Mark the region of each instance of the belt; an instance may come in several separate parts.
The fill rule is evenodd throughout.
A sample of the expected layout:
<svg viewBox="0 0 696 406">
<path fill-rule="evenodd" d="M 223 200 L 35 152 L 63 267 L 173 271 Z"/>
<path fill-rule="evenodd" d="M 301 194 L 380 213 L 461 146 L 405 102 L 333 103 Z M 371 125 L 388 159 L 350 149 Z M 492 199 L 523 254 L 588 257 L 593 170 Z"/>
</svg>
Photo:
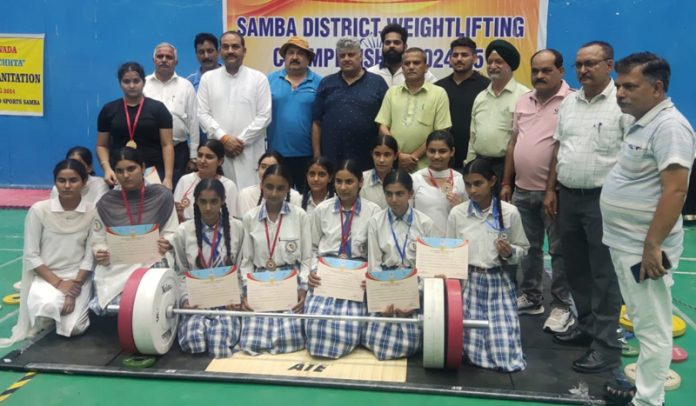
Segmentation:
<svg viewBox="0 0 696 406">
<path fill-rule="evenodd" d="M 562 190 L 574 195 L 585 196 L 596 196 L 600 194 L 602 190 L 601 186 L 596 188 L 583 189 L 569 188 L 561 184 L 560 185 Z"/>
<path fill-rule="evenodd" d="M 494 267 L 490 268 L 485 268 L 472 265 L 469 265 L 469 271 L 473 272 L 486 273 L 497 273 L 502 272 L 502 268 L 499 266 Z"/>
<path fill-rule="evenodd" d="M 489 157 L 485 156 L 477 155 L 477 158 L 486 160 L 488 161 L 492 164 L 500 164 L 505 162 L 505 157 Z"/>
</svg>

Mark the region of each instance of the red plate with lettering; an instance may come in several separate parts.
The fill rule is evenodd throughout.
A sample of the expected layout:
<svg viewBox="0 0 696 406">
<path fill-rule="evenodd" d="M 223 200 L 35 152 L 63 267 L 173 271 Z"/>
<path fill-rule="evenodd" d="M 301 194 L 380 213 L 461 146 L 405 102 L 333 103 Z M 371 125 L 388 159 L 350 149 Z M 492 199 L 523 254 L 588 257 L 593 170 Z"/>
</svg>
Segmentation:
<svg viewBox="0 0 696 406">
<path fill-rule="evenodd" d="M 119 343 L 122 349 L 129 353 L 138 353 L 134 340 L 133 333 L 133 320 L 132 316 L 134 303 L 139 284 L 144 275 L 150 269 L 146 268 L 137 268 L 130 276 L 127 280 L 120 300 L 118 316 L 118 331 Z"/>
<path fill-rule="evenodd" d="M 447 320 L 446 353 L 446 359 L 445 366 L 449 369 L 458 369 L 461 365 L 462 360 L 463 326 L 463 313 L 462 294 L 460 281 L 456 279 L 446 279 Z"/>
<path fill-rule="evenodd" d="M 675 345 L 673 346 L 672 355 L 672 363 L 678 363 L 683 362 L 687 360 L 688 356 L 687 352 L 681 347 Z"/>
</svg>

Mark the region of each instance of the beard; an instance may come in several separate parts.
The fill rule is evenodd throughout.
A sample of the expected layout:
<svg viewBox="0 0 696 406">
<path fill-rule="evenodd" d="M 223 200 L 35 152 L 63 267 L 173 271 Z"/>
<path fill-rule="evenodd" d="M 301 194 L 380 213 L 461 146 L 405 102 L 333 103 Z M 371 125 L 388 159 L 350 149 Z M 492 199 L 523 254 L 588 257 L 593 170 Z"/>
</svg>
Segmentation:
<svg viewBox="0 0 696 406">
<path fill-rule="evenodd" d="M 385 52 L 383 52 L 383 56 L 386 63 L 389 64 L 396 64 L 402 61 L 402 54 L 395 50 L 391 49 L 390 49 Z"/>
</svg>

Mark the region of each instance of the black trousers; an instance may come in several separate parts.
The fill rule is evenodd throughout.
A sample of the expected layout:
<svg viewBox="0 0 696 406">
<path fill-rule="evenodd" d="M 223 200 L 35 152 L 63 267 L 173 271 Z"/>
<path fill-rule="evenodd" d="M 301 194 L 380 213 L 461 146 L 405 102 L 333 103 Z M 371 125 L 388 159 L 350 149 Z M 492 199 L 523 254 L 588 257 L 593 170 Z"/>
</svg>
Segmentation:
<svg viewBox="0 0 696 406">
<path fill-rule="evenodd" d="M 291 173 L 293 180 L 293 188 L 302 194 L 304 188 L 305 182 L 305 173 L 307 164 L 311 160 L 312 156 L 306 156 L 304 157 L 284 157 L 284 161 L 286 165 L 289 169 Z"/>
<path fill-rule="evenodd" d="M 189 151 L 189 147 L 187 142 L 180 142 L 174 146 L 174 160 L 173 183 L 174 189 L 180 178 L 185 174 L 186 166 L 190 158 Z"/>
</svg>

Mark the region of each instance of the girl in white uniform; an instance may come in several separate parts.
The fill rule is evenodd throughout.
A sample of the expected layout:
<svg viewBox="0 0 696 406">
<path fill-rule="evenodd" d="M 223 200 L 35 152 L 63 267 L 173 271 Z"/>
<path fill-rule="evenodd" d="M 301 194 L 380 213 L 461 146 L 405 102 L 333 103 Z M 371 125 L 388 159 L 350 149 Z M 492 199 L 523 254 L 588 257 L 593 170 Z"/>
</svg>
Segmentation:
<svg viewBox="0 0 696 406">
<path fill-rule="evenodd" d="M 222 183 L 216 179 L 207 178 L 200 181 L 193 191 L 194 206 L 194 218 L 180 225 L 172 239 L 171 244 L 175 252 L 179 276 L 183 279 L 190 270 L 232 266 L 239 263 L 244 233 L 241 221 L 232 218 L 227 207 L 226 191 Z M 229 316 L 182 315 L 178 327 L 178 339 L 181 349 L 188 353 L 211 353 L 217 358 L 228 357 L 232 355 L 239 339 L 241 325 L 240 318 Z M 191 308 L 185 292 L 180 301 L 181 308 Z M 228 306 L 228 310 L 238 310 L 240 306 Z M 181 291 L 186 292 L 185 285 L 181 285 Z"/>
<path fill-rule="evenodd" d="M 158 227 L 159 234 L 158 245 L 160 254 L 166 256 L 169 245 L 168 239 L 172 237 L 179 225 L 171 192 L 161 184 L 145 184 L 144 179 L 145 164 L 141 151 L 125 146 L 112 159 L 111 165 L 121 188 L 109 191 L 96 203 L 97 212 L 94 223 L 92 247 L 97 265 L 94 274 L 95 296 L 89 307 L 96 313 L 101 315 L 109 303 L 118 304 L 127 279 L 137 268 L 148 267 L 153 264 L 112 264 L 109 249 L 106 240 L 106 227 L 145 225 L 151 224 Z M 173 264 L 173 257 L 168 257 L 167 262 Z M 162 260 L 157 266 L 168 266 Z"/>
<path fill-rule="evenodd" d="M 334 170 L 334 166 L 332 162 L 326 158 L 322 157 L 315 157 L 309 161 L 305 175 L 305 182 L 304 191 L 302 197 L 301 206 L 309 216 L 319 204 L 325 200 L 334 196 L 335 193 L 332 186 Z"/>
<path fill-rule="evenodd" d="M 88 305 L 91 294 L 90 280 L 93 263 L 93 256 L 87 244 L 95 214 L 94 205 L 80 196 L 88 175 L 82 163 L 72 159 L 67 159 L 57 164 L 53 173 L 58 196 L 32 205 L 27 214 L 25 225 L 23 266 L 20 297 L 20 307 L 17 325 L 12 330 L 12 338 L 0 340 L 0 345 L 5 346 L 32 336 L 46 326 L 44 322 L 55 321 L 57 334 L 68 337 L 83 333 L 89 325 Z"/>
<path fill-rule="evenodd" d="M 262 200 L 262 187 L 260 183 L 256 185 L 249 186 L 241 190 L 239 197 L 238 207 L 239 211 L 239 217 L 242 218 L 251 210 L 261 204 Z M 257 173 L 260 180 L 261 180 L 266 169 L 271 166 L 284 163 L 281 155 L 273 151 L 267 151 L 258 159 L 258 164 Z M 295 190 L 290 188 L 289 201 L 293 205 L 301 206 L 302 196 Z"/>
<path fill-rule="evenodd" d="M 371 272 L 380 272 L 386 270 L 404 268 L 414 268 L 416 261 L 416 240 L 420 237 L 432 235 L 433 222 L 427 215 L 409 206 L 409 201 L 413 195 L 413 182 L 411 176 L 404 169 L 389 173 L 384 179 L 384 191 L 389 208 L 381 211 L 370 220 L 368 231 L 368 267 Z M 383 360 L 410 357 L 420 350 L 421 345 L 422 329 L 414 324 L 405 325 L 380 323 L 367 323 L 363 337 L 362 344 L 372 351 L 378 359 Z M 417 317 L 421 311 L 396 308 L 392 305 L 383 312 L 370 315 L 378 317 Z"/>
<path fill-rule="evenodd" d="M 66 154 L 66 159 L 73 159 L 78 161 L 85 166 L 88 177 L 86 183 L 82 189 L 82 197 L 87 201 L 96 204 L 103 194 L 104 194 L 110 189 L 102 177 L 94 176 L 95 174 L 92 164 L 93 164 L 93 156 L 91 152 L 88 148 L 80 146 L 76 146 L 71 148 L 70 148 Z M 58 198 L 58 191 L 56 186 L 53 186 L 51 193 L 51 198 Z"/>
<path fill-rule="evenodd" d="M 224 185 L 226 198 L 225 202 L 231 216 L 236 217 L 238 213 L 238 201 L 239 193 L 236 184 L 231 180 L 223 176 L 222 165 L 224 161 L 224 146 L 220 141 L 213 139 L 209 139 L 198 147 L 196 164 L 197 168 L 197 172 L 192 172 L 181 177 L 177 183 L 174 193 L 175 206 L 180 223 L 194 218 L 193 197 L 193 191 L 202 179 L 217 179 Z"/>
<path fill-rule="evenodd" d="M 398 167 L 398 158 L 399 154 L 398 143 L 395 138 L 390 135 L 384 135 L 380 134 L 376 138 L 372 151 L 372 156 L 374 167 L 373 169 L 363 172 L 364 183 L 360 191 L 361 198 L 368 200 L 376 204 L 383 210 L 388 207 L 384 194 L 383 187 L 383 181 L 386 175 Z"/>
<path fill-rule="evenodd" d="M 466 200 L 466 194 L 461 173 L 449 168 L 449 163 L 455 152 L 454 140 L 451 134 L 445 131 L 435 131 L 429 135 L 426 141 L 426 155 L 429 162 L 428 167 L 413 173 L 414 193 L 413 206 L 428 215 L 434 222 L 433 237 L 444 237 L 446 230 L 447 218 L 452 208 Z"/>
<path fill-rule="evenodd" d="M 362 173 L 354 160 L 347 160 L 340 163 L 334 177 L 336 196 L 321 203 L 312 214 L 312 245 L 316 257 L 314 263 L 320 258 L 327 256 L 367 261 L 367 232 L 369 220 L 380 209 L 376 204 L 360 198 L 359 191 L 363 181 Z M 330 358 L 338 358 L 349 353 L 360 344 L 364 323 L 320 320 L 307 320 L 305 324 L 308 351 L 314 356 Z M 363 316 L 367 313 L 364 301 L 359 302 L 315 295 L 310 292 L 305 307 L 306 314 Z M 321 278 L 317 275 L 315 266 L 309 280 L 311 289 L 321 285 Z"/>
<path fill-rule="evenodd" d="M 298 270 L 298 303 L 292 308 L 292 312 L 299 313 L 303 311 L 312 256 L 311 237 L 308 216 L 300 207 L 290 204 L 288 198 L 292 180 L 289 170 L 282 165 L 272 165 L 265 170 L 261 182 L 264 198 L 263 203 L 249 211 L 243 219 L 244 237 L 241 266 L 242 278 L 246 288 L 247 279 L 246 275 L 253 272 L 272 271 L 291 268 Z M 246 352 L 253 355 L 265 352 L 276 353 L 286 353 L 302 350 L 305 346 L 302 320 L 291 319 L 250 317 L 243 320 L 239 346 Z M 244 296 L 243 303 L 244 309 L 249 310 L 248 300 Z"/>
<path fill-rule="evenodd" d="M 470 200 L 454 208 L 450 214 L 447 225 L 447 237 L 469 240 L 469 278 L 464 294 L 464 318 L 489 320 L 489 329 L 466 329 L 462 348 L 465 358 L 477 366 L 508 372 L 525 370 L 526 362 L 523 352 L 516 300 L 515 283 L 501 265 L 517 265 L 530 246 L 522 226 L 520 215 L 516 207 L 497 198 L 499 194 L 498 180 L 490 163 L 484 159 L 475 159 L 464 167 L 464 180 Z"/>
</svg>

